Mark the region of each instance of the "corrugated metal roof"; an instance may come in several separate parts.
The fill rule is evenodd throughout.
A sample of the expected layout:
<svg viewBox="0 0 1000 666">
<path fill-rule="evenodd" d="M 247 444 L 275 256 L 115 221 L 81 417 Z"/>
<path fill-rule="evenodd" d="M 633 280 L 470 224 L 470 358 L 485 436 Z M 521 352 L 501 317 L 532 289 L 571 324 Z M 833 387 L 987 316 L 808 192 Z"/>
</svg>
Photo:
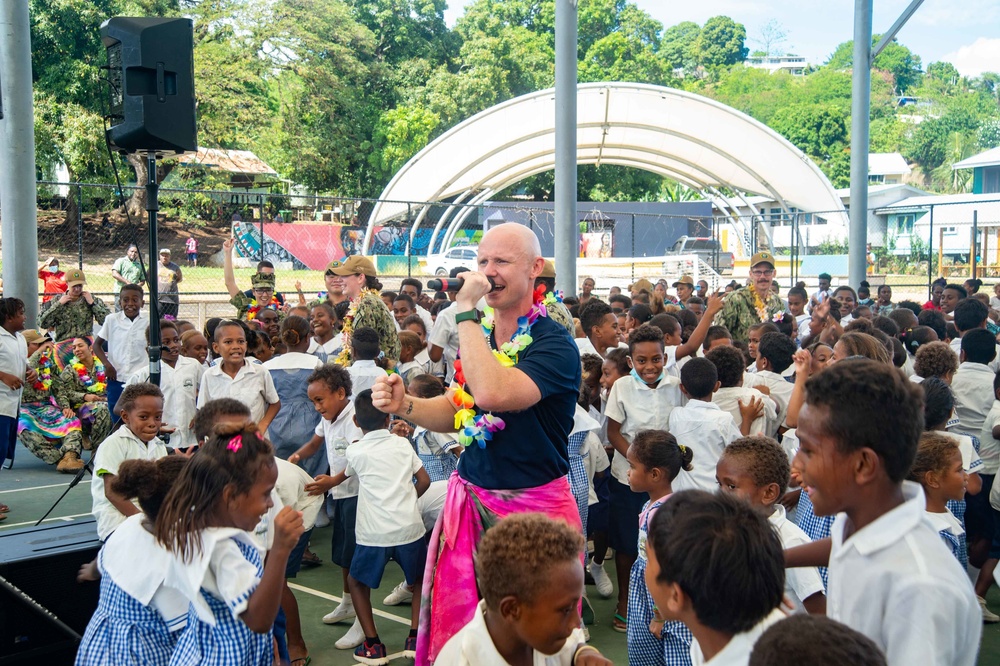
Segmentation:
<svg viewBox="0 0 1000 666">
<path fill-rule="evenodd" d="M 188 165 L 200 165 L 213 170 L 235 173 L 277 175 L 277 172 L 252 152 L 241 150 L 231 150 L 199 147 L 198 151 L 194 154 L 188 153 L 178 157 L 178 163 Z"/>
<path fill-rule="evenodd" d="M 1000 147 L 996 147 L 979 154 L 958 162 L 953 165 L 953 169 L 963 169 L 979 167 L 1000 165 Z"/>
</svg>

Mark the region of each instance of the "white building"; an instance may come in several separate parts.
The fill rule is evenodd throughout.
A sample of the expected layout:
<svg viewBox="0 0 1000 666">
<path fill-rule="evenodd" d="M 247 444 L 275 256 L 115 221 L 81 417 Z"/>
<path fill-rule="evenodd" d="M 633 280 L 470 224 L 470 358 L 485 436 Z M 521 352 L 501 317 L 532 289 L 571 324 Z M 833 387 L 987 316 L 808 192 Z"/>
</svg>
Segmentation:
<svg viewBox="0 0 1000 666">
<path fill-rule="evenodd" d="M 975 214 L 979 232 L 978 248 L 982 263 L 992 266 L 1000 264 L 1000 194 L 962 194 L 923 196 L 904 199 L 874 210 L 875 215 L 885 220 L 888 241 L 894 241 L 895 247 L 894 254 L 908 256 L 916 243 L 922 244 L 922 248 L 930 247 L 935 255 L 942 248 L 944 256 L 958 262 L 968 262 L 973 248 L 973 219 Z"/>
<path fill-rule="evenodd" d="M 771 73 L 780 72 L 786 72 L 794 76 L 802 76 L 807 65 L 805 57 L 790 54 L 782 55 L 752 57 L 745 61 L 745 66 L 753 68 L 766 70 Z"/>
<path fill-rule="evenodd" d="M 869 153 L 869 185 L 895 185 L 902 184 L 905 178 L 913 172 L 901 154 L 897 153 Z"/>
</svg>

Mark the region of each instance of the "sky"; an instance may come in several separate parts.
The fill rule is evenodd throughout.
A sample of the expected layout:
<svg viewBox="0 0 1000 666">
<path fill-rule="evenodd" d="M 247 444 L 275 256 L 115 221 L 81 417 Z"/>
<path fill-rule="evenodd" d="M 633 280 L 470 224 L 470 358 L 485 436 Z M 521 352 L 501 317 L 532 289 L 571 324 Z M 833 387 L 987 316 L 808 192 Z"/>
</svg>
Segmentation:
<svg viewBox="0 0 1000 666">
<path fill-rule="evenodd" d="M 693 21 L 701 25 L 711 16 L 726 15 L 746 26 L 750 51 L 759 47 L 751 40 L 759 35 L 759 29 L 773 19 L 778 21 L 787 33 L 787 41 L 778 48 L 806 57 L 811 64 L 823 64 L 839 43 L 853 38 L 854 0 L 701 0 L 695 2 L 672 0 L 630 0 L 668 27 L 684 21 Z M 897 40 L 921 56 L 923 65 L 942 60 L 950 62 L 965 76 L 976 76 L 985 71 L 1000 71 L 1000 0 L 926 0 L 898 35 Z M 877 34 L 887 31 L 911 0 L 874 0 L 873 32 Z M 444 14 L 451 26 L 462 13 L 466 1 L 450 0 L 451 7 Z"/>
</svg>

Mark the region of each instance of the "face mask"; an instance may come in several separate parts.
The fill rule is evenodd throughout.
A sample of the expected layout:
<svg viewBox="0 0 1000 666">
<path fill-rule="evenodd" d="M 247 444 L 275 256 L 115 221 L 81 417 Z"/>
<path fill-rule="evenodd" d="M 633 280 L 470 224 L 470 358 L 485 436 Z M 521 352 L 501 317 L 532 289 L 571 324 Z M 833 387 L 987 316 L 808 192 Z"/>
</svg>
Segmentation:
<svg viewBox="0 0 1000 666">
<path fill-rule="evenodd" d="M 51 265 L 47 267 L 47 271 L 54 274 L 55 273 L 59 272 L 59 267 L 57 266 L 51 266 Z"/>
<path fill-rule="evenodd" d="M 646 384 L 646 380 L 640 377 L 636 370 L 633 368 L 630 373 L 635 379 Z M 663 380 L 665 376 L 665 371 L 661 371 L 661 373 L 655 381 L 659 382 Z"/>
</svg>

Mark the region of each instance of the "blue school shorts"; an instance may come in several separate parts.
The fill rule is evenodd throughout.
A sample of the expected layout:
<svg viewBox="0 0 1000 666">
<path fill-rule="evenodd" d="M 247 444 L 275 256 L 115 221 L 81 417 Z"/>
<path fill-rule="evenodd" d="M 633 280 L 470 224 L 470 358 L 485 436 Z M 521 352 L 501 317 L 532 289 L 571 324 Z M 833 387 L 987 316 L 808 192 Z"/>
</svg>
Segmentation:
<svg viewBox="0 0 1000 666">
<path fill-rule="evenodd" d="M 608 534 L 610 546 L 618 553 L 633 556 L 638 556 L 639 515 L 645 503 L 649 500 L 648 493 L 641 493 L 633 492 L 629 486 L 621 483 L 612 477 L 608 480 L 610 493 L 610 517 Z"/>
<path fill-rule="evenodd" d="M 332 514 L 331 518 L 332 536 L 332 554 L 331 559 L 333 563 L 345 569 L 350 569 L 357 548 L 355 532 L 358 496 L 331 500 Z"/>
<path fill-rule="evenodd" d="M 302 534 L 298 542 L 289 555 L 285 570 L 285 579 L 295 578 L 301 567 L 302 560 L 304 553 L 308 546 L 311 535 L 314 528 L 311 528 Z"/>
<path fill-rule="evenodd" d="M 402 569 L 407 584 L 412 585 L 418 580 L 422 578 L 427 555 L 427 541 L 422 538 L 408 544 L 388 547 L 381 547 L 358 545 L 350 569 L 350 576 L 370 588 L 378 588 L 385 568 L 390 560 L 396 561 Z"/>
</svg>

